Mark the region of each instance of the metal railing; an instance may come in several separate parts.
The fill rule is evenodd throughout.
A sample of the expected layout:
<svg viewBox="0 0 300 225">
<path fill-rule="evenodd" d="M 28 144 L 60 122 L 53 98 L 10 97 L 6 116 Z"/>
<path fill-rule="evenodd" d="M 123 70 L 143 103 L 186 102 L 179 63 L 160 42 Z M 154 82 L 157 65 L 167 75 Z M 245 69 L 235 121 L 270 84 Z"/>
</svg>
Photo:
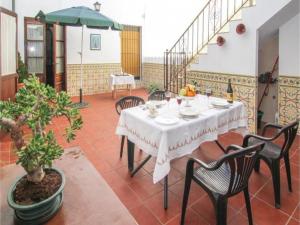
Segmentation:
<svg viewBox="0 0 300 225">
<path fill-rule="evenodd" d="M 192 63 L 196 56 L 203 52 L 209 43 L 215 38 L 217 34 L 223 30 L 230 20 L 233 20 L 238 14 L 243 7 L 254 5 L 254 0 L 209 0 L 208 2 L 172 47 L 164 53 L 164 89 L 176 93 L 184 86 L 186 85 L 186 74 L 187 66 Z"/>
</svg>

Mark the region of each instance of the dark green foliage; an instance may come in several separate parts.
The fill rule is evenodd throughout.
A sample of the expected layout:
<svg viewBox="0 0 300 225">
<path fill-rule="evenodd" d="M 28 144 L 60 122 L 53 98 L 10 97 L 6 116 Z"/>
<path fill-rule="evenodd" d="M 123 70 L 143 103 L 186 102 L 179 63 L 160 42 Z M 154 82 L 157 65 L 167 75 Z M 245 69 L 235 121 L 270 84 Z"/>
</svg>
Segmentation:
<svg viewBox="0 0 300 225">
<path fill-rule="evenodd" d="M 150 84 L 147 88 L 148 93 L 150 94 L 154 92 L 159 90 L 160 89 L 158 84 L 154 83 Z"/>
<path fill-rule="evenodd" d="M 25 79 L 27 79 L 29 75 L 28 72 L 27 68 L 25 64 L 21 58 L 19 51 L 18 54 L 18 67 L 17 72 L 19 77 L 18 80 L 19 83 L 23 83 Z"/>
<path fill-rule="evenodd" d="M 53 160 L 59 158 L 62 154 L 63 150 L 57 143 L 53 131 L 47 131 L 46 126 L 50 124 L 53 118 L 62 116 L 66 118 L 68 122 L 68 126 L 66 128 L 66 138 L 68 142 L 75 139 L 75 131 L 80 129 L 82 126 L 82 119 L 78 110 L 70 107 L 72 103 L 70 98 L 66 92 L 57 93 L 53 88 L 44 84 L 40 83 L 38 78 L 33 75 L 26 80 L 24 79 L 25 87 L 20 89 L 16 95 L 16 102 L 6 101 L 0 101 L 0 128 L 9 131 L 16 144 L 19 140 L 13 138 L 15 133 L 22 133 L 22 127 L 27 126 L 32 130 L 32 136 L 30 140 L 17 149 L 17 154 L 19 158 L 17 162 L 22 165 L 27 172 L 29 172 L 39 167 L 51 166 Z"/>
</svg>

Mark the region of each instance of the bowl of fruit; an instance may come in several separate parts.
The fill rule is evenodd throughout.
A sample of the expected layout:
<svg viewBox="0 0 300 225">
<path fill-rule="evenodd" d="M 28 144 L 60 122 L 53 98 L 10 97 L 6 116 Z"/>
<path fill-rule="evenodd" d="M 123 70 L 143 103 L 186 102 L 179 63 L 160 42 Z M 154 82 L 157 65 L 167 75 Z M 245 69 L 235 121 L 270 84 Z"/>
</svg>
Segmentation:
<svg viewBox="0 0 300 225">
<path fill-rule="evenodd" d="M 189 100 L 193 100 L 196 95 L 196 89 L 194 85 L 188 84 L 187 83 L 186 87 L 182 88 L 179 93 L 179 95 L 183 97 L 186 101 L 186 105 L 184 106 L 188 107 L 192 105 L 189 104 Z"/>
<path fill-rule="evenodd" d="M 187 83 L 186 87 L 182 88 L 179 93 L 180 96 L 187 97 L 195 97 L 196 93 L 196 90 L 194 85 L 188 84 Z"/>
</svg>

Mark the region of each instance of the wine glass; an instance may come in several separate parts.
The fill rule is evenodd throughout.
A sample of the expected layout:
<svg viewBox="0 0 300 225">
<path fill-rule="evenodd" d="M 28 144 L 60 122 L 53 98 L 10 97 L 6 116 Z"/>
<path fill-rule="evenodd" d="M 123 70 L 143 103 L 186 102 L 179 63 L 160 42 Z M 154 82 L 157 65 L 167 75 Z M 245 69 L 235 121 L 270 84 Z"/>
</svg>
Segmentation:
<svg viewBox="0 0 300 225">
<path fill-rule="evenodd" d="M 178 111 L 179 111 L 181 103 L 182 103 L 182 97 L 178 95 L 176 98 L 178 106 Z"/>
<path fill-rule="evenodd" d="M 207 101 L 208 105 L 208 107 L 210 103 L 209 98 L 212 94 L 212 90 L 210 88 L 206 88 L 205 93 L 207 97 Z"/>
<path fill-rule="evenodd" d="M 171 92 L 166 92 L 165 95 L 165 97 L 168 103 L 168 109 L 169 107 L 169 102 L 171 98 Z"/>
</svg>

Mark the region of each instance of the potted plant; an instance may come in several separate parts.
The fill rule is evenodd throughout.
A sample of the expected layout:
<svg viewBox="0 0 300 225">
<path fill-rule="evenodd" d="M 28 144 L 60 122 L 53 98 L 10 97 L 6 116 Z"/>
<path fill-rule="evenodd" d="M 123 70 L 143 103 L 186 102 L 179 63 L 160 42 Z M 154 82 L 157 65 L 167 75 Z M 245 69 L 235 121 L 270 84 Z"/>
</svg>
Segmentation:
<svg viewBox="0 0 300 225">
<path fill-rule="evenodd" d="M 64 174 L 59 170 L 51 167 L 53 160 L 57 159 L 62 155 L 63 151 L 62 147 L 58 145 L 53 131 L 46 128 L 51 122 L 54 117 L 65 117 L 68 121 L 66 129 L 66 140 L 71 142 L 75 137 L 75 131 L 82 127 L 82 119 L 78 110 L 70 107 L 71 103 L 70 97 L 64 92 L 57 93 L 52 87 L 42 84 L 36 76 L 30 75 L 28 79 L 24 81 L 25 86 L 17 92 L 15 102 L 9 101 L 0 101 L 0 128 L 9 133 L 15 145 L 18 158 L 17 163 L 23 167 L 27 174 L 17 180 L 12 185 L 8 195 L 8 203 L 15 211 L 15 215 L 16 221 L 20 224 L 39 224 L 43 223 L 52 217 L 58 210 L 62 203 L 62 192 L 64 188 L 65 180 Z M 26 134 L 26 130 L 30 132 L 30 137 L 25 138 Z"/>
<path fill-rule="evenodd" d="M 24 80 L 28 78 L 29 75 L 28 72 L 27 68 L 21 57 L 19 51 L 18 54 L 18 70 L 17 68 L 18 80 L 17 88 L 18 90 L 23 87 L 24 87 Z"/>
<path fill-rule="evenodd" d="M 158 84 L 154 83 L 153 83 L 149 84 L 149 86 L 147 88 L 148 93 L 150 94 L 154 92 L 159 90 L 160 89 Z"/>
</svg>

